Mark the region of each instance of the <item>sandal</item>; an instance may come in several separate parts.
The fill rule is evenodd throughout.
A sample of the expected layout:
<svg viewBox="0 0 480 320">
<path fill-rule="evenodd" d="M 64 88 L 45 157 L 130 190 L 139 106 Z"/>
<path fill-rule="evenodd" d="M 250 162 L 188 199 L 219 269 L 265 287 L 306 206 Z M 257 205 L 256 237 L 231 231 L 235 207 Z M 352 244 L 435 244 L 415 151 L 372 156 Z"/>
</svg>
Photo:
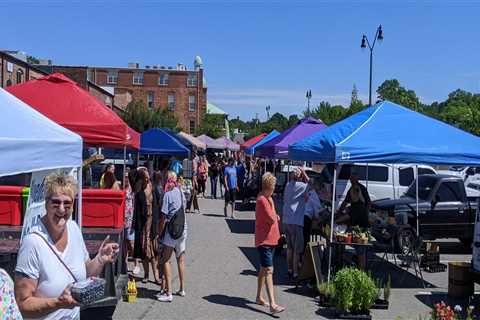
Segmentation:
<svg viewBox="0 0 480 320">
<path fill-rule="evenodd" d="M 271 315 L 274 315 L 282 312 L 286 309 L 285 308 L 278 305 L 277 306 L 273 308 L 271 306 L 270 311 Z"/>
<path fill-rule="evenodd" d="M 257 299 L 256 299 L 255 303 L 262 306 L 269 307 L 270 305 L 269 303 L 265 301 L 261 301 Z"/>
</svg>

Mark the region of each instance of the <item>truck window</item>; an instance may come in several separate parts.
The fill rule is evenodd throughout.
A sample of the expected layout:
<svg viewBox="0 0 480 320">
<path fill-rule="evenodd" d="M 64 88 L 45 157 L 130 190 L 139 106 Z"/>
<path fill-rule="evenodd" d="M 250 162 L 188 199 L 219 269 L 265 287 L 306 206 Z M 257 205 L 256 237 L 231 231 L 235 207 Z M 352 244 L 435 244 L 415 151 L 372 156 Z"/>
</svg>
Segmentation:
<svg viewBox="0 0 480 320">
<path fill-rule="evenodd" d="M 443 182 L 439 187 L 436 194 L 439 198 L 438 201 L 441 202 L 454 202 L 461 201 L 462 197 L 462 193 L 459 184 L 455 182 Z"/>
<path fill-rule="evenodd" d="M 418 173 L 419 175 L 430 174 L 435 174 L 435 171 L 432 170 L 428 168 L 418 168 Z"/>
<path fill-rule="evenodd" d="M 407 167 L 409 168 L 400 168 L 399 171 L 399 184 L 402 186 L 410 186 L 414 179 L 414 172 L 412 167 Z"/>
<path fill-rule="evenodd" d="M 378 166 L 368 166 L 368 181 L 387 182 L 388 180 L 388 171 L 389 173 L 388 167 Z M 347 180 L 350 178 L 350 174 L 352 167 L 356 167 L 355 168 L 359 175 L 359 180 L 366 180 L 367 165 L 343 165 L 340 171 L 339 178 L 341 180 Z"/>
</svg>

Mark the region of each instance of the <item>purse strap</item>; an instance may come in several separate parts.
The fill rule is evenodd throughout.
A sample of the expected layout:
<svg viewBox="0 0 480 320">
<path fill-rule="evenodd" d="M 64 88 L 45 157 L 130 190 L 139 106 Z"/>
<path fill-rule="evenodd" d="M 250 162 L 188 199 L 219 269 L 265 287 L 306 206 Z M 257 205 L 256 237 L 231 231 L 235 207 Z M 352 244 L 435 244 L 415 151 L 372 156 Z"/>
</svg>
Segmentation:
<svg viewBox="0 0 480 320">
<path fill-rule="evenodd" d="M 73 273 L 70 269 L 64 262 L 61 258 L 53 248 L 43 236 L 37 232 L 32 232 L 32 234 L 34 234 L 41 238 L 54 254 L 57 258 L 59 261 L 65 268 L 69 273 L 76 283 L 78 281 L 76 277 L 75 277 Z"/>
</svg>

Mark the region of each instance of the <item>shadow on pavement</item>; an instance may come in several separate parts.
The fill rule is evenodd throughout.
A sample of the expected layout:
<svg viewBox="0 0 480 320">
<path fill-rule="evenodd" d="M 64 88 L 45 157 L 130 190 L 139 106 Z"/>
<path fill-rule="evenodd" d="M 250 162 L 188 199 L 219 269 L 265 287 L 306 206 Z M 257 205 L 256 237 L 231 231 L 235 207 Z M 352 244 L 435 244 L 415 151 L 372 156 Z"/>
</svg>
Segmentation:
<svg viewBox="0 0 480 320">
<path fill-rule="evenodd" d="M 203 216 L 214 217 L 225 218 L 224 214 L 202 214 Z"/>
<path fill-rule="evenodd" d="M 137 287 L 137 298 L 146 298 L 156 300 L 155 293 L 156 295 L 159 291 L 158 290 L 154 290 L 143 287 Z"/>
<path fill-rule="evenodd" d="M 101 319 L 107 320 L 108 319 L 112 319 L 114 311 L 115 311 L 115 306 L 106 306 L 104 307 L 99 307 L 89 308 L 81 310 L 80 316 L 80 320 Z"/>
<path fill-rule="evenodd" d="M 401 268 L 392 263 L 377 257 L 373 263 L 371 274 L 375 279 L 379 279 L 383 283 L 387 283 L 389 276 L 391 280 L 391 288 L 417 288 L 424 289 L 420 275 L 417 277 L 413 268 L 409 268 L 408 271 L 404 268 Z M 435 285 L 425 280 L 425 287 L 428 288 L 436 288 Z M 425 279 L 425 270 L 423 273 Z"/>
<path fill-rule="evenodd" d="M 271 316 L 268 312 L 249 306 L 256 303 L 254 302 L 242 297 L 236 297 L 218 294 L 213 295 L 206 296 L 202 298 L 211 303 L 242 308 L 255 312 Z M 232 312 L 232 316 L 234 315 Z"/>
<path fill-rule="evenodd" d="M 254 234 L 255 230 L 255 220 L 245 219 L 227 219 L 226 221 L 229 228 L 232 233 L 243 234 Z"/>
<path fill-rule="evenodd" d="M 287 275 L 287 271 L 286 258 L 283 256 L 274 256 L 274 272 L 273 276 L 275 285 L 291 285 L 292 283 L 288 280 Z M 257 248 L 251 247 L 239 247 L 239 248 L 255 269 L 255 271 L 251 270 L 244 270 L 239 274 L 249 276 L 257 276 L 260 265 Z"/>
<path fill-rule="evenodd" d="M 432 291 L 431 294 L 418 294 L 414 296 L 425 305 L 429 307 L 433 308 L 436 303 L 445 302 L 448 306 L 449 304 L 452 308 L 456 305 L 460 305 L 464 311 L 470 305 L 476 306 L 480 305 L 480 295 L 476 295 L 470 298 L 461 299 L 448 296 L 447 292 L 437 291 Z"/>
<path fill-rule="evenodd" d="M 337 319 L 336 315 L 336 311 L 332 308 L 319 308 L 315 313 L 318 315 L 327 319 Z"/>
</svg>

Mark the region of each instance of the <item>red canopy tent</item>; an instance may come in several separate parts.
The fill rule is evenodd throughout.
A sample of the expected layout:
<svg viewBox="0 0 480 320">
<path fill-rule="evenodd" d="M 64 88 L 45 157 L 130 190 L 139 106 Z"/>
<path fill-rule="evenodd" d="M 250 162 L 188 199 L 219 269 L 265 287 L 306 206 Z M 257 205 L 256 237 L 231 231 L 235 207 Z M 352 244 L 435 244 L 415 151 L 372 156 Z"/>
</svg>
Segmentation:
<svg viewBox="0 0 480 320">
<path fill-rule="evenodd" d="M 256 136 L 251 138 L 242 144 L 241 147 L 242 150 L 248 148 L 264 138 L 266 135 L 267 137 L 267 133 L 262 133 Z"/>
<path fill-rule="evenodd" d="M 103 146 L 118 147 L 133 147 L 139 150 L 139 134 L 134 131 L 114 112 L 102 103 L 95 97 L 81 87 L 76 83 L 60 73 L 57 73 L 17 85 L 8 87 L 6 90 L 55 122 L 68 129 L 80 135 L 86 144 Z"/>
</svg>

